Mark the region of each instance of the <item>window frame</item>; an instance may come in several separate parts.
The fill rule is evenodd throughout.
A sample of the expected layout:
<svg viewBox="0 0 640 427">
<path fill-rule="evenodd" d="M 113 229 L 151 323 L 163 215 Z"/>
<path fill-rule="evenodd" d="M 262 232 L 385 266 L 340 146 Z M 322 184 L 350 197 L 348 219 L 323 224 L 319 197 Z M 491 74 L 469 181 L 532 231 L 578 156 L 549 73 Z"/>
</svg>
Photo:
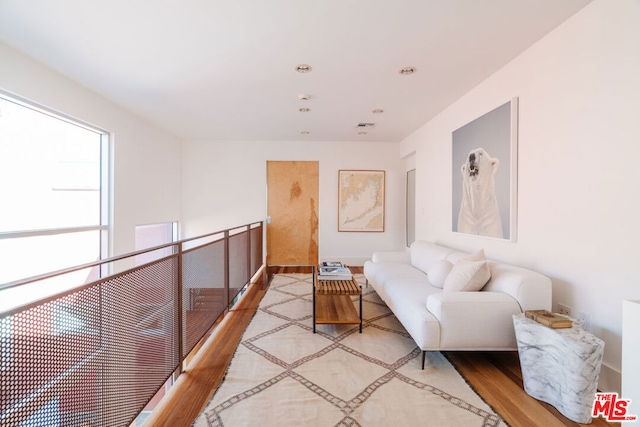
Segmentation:
<svg viewBox="0 0 640 427">
<path fill-rule="evenodd" d="M 99 217 L 98 224 L 92 225 L 6 231 L 0 231 L 0 240 L 30 237 L 41 237 L 90 231 L 99 231 L 99 259 L 105 259 L 109 257 L 112 246 L 111 242 L 112 232 L 111 224 L 113 223 L 112 191 L 113 185 L 112 175 L 113 143 L 113 134 L 105 129 L 23 97 L 0 88 L 0 97 L 7 101 L 62 121 L 98 134 L 100 138 L 100 154 Z M 4 284 L 0 283 L 0 290 L 10 287 L 17 282 L 21 282 L 31 277 L 25 277 Z M 99 272 L 101 276 L 107 275 L 107 271 L 103 270 Z"/>
</svg>

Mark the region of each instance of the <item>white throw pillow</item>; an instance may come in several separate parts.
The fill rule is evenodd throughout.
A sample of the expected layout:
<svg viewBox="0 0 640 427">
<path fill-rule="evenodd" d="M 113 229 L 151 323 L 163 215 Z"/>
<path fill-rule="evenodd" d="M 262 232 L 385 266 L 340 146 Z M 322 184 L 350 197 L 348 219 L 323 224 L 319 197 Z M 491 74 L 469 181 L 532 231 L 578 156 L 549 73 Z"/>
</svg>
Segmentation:
<svg viewBox="0 0 640 427">
<path fill-rule="evenodd" d="M 433 264 L 428 270 L 427 274 L 429 282 L 434 286 L 439 288 L 443 288 L 446 279 L 453 267 L 453 265 L 450 261 L 446 260 L 440 260 Z"/>
<path fill-rule="evenodd" d="M 491 274 L 489 266 L 484 254 L 484 250 L 481 249 L 454 264 L 444 283 L 443 292 L 469 292 L 481 290 L 491 278 Z"/>
</svg>

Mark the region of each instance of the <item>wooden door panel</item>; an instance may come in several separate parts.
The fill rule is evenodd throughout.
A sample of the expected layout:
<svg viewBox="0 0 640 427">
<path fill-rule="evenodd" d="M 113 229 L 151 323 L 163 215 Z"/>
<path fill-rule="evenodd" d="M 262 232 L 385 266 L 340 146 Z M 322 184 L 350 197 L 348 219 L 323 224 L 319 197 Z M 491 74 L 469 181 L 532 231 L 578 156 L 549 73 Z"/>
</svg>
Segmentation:
<svg viewBox="0 0 640 427">
<path fill-rule="evenodd" d="M 319 182 L 319 164 L 315 161 L 267 161 L 267 214 L 270 218 L 270 222 L 267 226 L 267 265 L 315 265 L 318 261 L 318 204 Z"/>
</svg>

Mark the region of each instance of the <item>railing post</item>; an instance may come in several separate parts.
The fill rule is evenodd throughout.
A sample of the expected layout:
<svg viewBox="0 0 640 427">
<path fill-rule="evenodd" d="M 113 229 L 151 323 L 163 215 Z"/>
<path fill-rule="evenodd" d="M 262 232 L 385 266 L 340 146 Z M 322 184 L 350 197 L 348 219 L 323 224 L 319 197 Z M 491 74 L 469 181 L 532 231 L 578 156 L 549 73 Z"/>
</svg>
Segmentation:
<svg viewBox="0 0 640 427">
<path fill-rule="evenodd" d="M 184 323 L 183 314 L 187 312 L 183 308 L 184 301 L 183 296 L 183 278 L 184 274 L 183 270 L 184 266 L 183 261 L 183 243 L 178 243 L 178 256 L 177 260 L 178 264 L 177 281 L 177 309 L 178 325 L 177 323 L 178 333 L 178 375 L 182 374 L 184 367 L 184 342 L 185 338 L 184 329 Z"/>
<path fill-rule="evenodd" d="M 246 285 L 249 285 L 250 280 L 253 274 L 252 269 L 252 248 L 251 229 L 251 225 L 247 225 L 247 256 Z"/>
<path fill-rule="evenodd" d="M 226 294 L 226 298 L 227 312 L 229 311 L 231 305 L 230 296 L 230 253 L 229 234 L 229 230 L 224 231 L 224 267 L 225 265 L 224 281 Z"/>
</svg>

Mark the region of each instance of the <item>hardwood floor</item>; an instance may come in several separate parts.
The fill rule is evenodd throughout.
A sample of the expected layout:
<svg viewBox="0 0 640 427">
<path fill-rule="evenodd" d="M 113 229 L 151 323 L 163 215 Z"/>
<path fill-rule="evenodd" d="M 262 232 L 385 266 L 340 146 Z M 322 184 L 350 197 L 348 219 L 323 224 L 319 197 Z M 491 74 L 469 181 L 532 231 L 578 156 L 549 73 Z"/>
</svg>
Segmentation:
<svg viewBox="0 0 640 427">
<path fill-rule="evenodd" d="M 267 288 L 273 274 L 282 273 L 310 272 L 307 267 L 271 267 L 257 282 L 252 284 L 239 302 L 219 324 L 183 373 L 170 390 L 167 395 L 146 421 L 145 426 L 165 426 L 169 427 L 189 426 L 202 410 L 223 379 L 227 366 L 244 331 Z M 563 416 L 552 406 L 534 399 L 524 392 L 518 356 L 516 352 L 444 352 L 445 355 L 480 396 L 500 414 L 510 426 L 581 426 Z M 608 423 L 603 419 L 594 419 L 590 425 L 594 427 L 620 425 L 620 423 Z M 362 267 L 350 267 L 354 273 L 362 273 Z"/>
<path fill-rule="evenodd" d="M 572 421 L 563 416 L 559 411 L 549 404 L 539 401 L 531 397 L 524 391 L 519 361 L 517 352 L 443 352 L 461 374 L 466 378 L 468 382 L 481 397 L 512 426 L 579 426 L 584 425 Z M 609 423 L 601 418 L 592 420 L 591 426 L 619 426 L 621 423 Z"/>
</svg>

